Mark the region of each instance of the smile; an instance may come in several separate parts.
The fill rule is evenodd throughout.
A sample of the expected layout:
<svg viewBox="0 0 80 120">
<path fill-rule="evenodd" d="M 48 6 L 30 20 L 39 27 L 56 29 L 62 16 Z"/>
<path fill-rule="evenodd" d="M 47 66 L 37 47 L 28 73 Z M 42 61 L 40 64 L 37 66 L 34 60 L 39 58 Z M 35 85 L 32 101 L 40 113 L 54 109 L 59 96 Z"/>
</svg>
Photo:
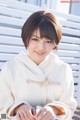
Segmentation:
<svg viewBox="0 0 80 120">
<path fill-rule="evenodd" d="M 44 55 L 45 53 L 46 52 L 41 52 L 35 51 L 36 54 L 40 56 Z"/>
</svg>

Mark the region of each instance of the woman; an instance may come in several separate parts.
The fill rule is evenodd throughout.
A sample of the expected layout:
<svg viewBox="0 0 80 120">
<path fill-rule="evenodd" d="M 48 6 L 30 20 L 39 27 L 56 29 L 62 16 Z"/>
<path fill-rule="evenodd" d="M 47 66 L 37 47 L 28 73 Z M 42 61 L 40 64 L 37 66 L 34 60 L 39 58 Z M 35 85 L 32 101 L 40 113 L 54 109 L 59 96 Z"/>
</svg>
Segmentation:
<svg viewBox="0 0 80 120">
<path fill-rule="evenodd" d="M 26 52 L 22 52 L 12 61 L 6 63 L 3 68 L 0 74 L 0 112 L 5 111 L 7 115 L 7 119 L 25 120 L 58 120 L 56 119 L 63 120 L 71 120 L 77 105 L 73 95 L 74 89 L 74 85 L 71 68 L 70 67 L 67 63 L 63 62 L 58 56 L 53 53 L 54 50 L 57 50 L 59 42 L 61 41 L 61 38 L 62 34 L 60 26 L 57 21 L 54 15 L 51 13 L 43 11 L 38 11 L 34 13 L 27 19 L 22 28 L 22 32 L 21 36 L 25 46 L 27 50 Z"/>
</svg>

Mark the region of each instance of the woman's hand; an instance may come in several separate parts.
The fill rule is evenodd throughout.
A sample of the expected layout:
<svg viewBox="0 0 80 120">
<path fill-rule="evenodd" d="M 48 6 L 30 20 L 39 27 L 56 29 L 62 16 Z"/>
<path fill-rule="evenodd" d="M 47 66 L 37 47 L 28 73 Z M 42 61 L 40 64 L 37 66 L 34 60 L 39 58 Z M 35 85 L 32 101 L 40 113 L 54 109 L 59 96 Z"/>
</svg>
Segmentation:
<svg viewBox="0 0 80 120">
<path fill-rule="evenodd" d="M 55 120 L 55 115 L 52 108 L 48 106 L 46 107 L 42 107 L 39 112 L 38 112 L 36 116 L 36 120 Z"/>
<path fill-rule="evenodd" d="M 21 104 L 21 105 L 16 108 L 15 108 L 14 112 L 16 116 L 16 120 L 35 120 L 34 115 L 35 117 L 35 109 L 31 106 L 25 104 Z"/>
</svg>

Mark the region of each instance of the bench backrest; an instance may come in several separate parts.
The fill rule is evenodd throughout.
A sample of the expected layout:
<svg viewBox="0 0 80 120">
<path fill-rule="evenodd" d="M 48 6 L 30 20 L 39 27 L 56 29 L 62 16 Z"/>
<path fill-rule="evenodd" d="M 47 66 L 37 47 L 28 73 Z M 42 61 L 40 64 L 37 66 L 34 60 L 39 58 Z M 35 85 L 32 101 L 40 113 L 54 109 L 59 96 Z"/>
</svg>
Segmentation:
<svg viewBox="0 0 80 120">
<path fill-rule="evenodd" d="M 26 19 L 32 13 L 36 11 L 41 9 L 41 8 L 36 6 L 24 3 L 18 1 L 6 0 L 0 0 L 0 70 L 5 62 L 9 60 L 12 60 L 21 50 L 25 50 L 20 36 L 21 32 L 21 28 Z M 60 23 L 61 23 L 63 34 L 62 40 L 59 46 L 59 48 L 58 52 L 56 52 L 61 58 L 62 59 L 66 62 L 70 64 L 73 72 L 74 79 L 75 91 L 74 95 L 77 100 L 78 100 L 79 91 L 77 90 L 78 84 L 80 80 L 80 17 L 76 16 L 63 14 L 52 11 L 52 9 L 49 10 L 54 13 L 57 17 L 58 18 Z M 78 102 L 80 105 L 79 101 Z"/>
</svg>

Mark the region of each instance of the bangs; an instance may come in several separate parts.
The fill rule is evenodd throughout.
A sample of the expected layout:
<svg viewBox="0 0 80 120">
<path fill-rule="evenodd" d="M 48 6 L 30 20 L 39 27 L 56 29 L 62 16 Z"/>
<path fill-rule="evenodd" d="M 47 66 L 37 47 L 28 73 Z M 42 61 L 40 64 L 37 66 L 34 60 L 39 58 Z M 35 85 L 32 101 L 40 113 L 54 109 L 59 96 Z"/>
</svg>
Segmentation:
<svg viewBox="0 0 80 120">
<path fill-rule="evenodd" d="M 54 42 L 55 42 L 56 38 L 57 40 L 57 36 L 54 26 L 52 25 L 53 24 L 48 21 L 45 21 L 44 19 L 44 21 L 38 24 L 37 29 L 41 30 L 40 31 L 40 36 L 41 38 L 45 37 L 49 39 Z"/>
</svg>

